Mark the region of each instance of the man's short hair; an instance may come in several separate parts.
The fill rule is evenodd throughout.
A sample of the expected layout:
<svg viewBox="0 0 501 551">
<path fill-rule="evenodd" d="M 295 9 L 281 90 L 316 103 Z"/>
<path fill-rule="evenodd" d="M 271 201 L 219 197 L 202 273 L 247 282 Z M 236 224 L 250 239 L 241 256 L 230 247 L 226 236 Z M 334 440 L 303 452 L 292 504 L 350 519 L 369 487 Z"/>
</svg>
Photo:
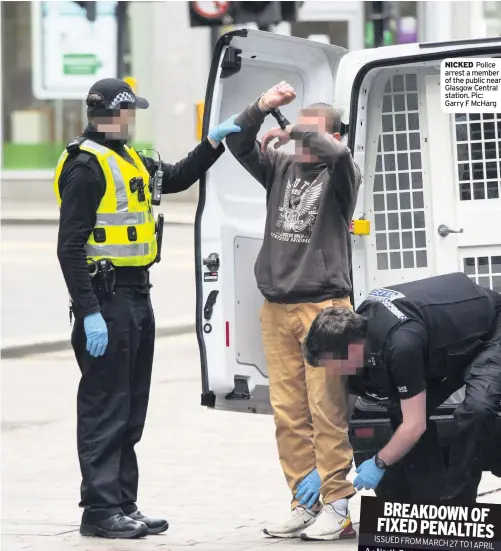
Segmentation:
<svg viewBox="0 0 501 551">
<path fill-rule="evenodd" d="M 327 120 L 327 132 L 332 133 L 332 134 L 341 132 L 341 116 L 338 110 L 328 103 L 319 102 L 309 105 L 301 110 L 316 110 L 320 112 L 324 112 Z"/>
<path fill-rule="evenodd" d="M 366 336 L 366 319 L 349 308 L 343 307 L 328 307 L 321 311 L 314 320 L 311 326 L 303 345 L 303 349 L 306 361 L 313 366 L 318 365 L 318 358 L 321 353 L 332 353 L 334 357 L 347 357 L 348 346 L 353 343 L 362 342 Z"/>
</svg>

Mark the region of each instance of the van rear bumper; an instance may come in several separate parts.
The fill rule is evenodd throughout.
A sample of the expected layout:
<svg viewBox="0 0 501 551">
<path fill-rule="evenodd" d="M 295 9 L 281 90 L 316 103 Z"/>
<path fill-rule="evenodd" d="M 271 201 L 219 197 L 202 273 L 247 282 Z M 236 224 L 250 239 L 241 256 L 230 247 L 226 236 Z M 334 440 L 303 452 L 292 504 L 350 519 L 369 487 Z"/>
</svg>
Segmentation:
<svg viewBox="0 0 501 551">
<path fill-rule="evenodd" d="M 356 410 L 350 424 L 349 435 L 354 454 L 354 460 L 357 467 L 364 461 L 374 456 L 390 439 L 393 433 L 389 418 L 381 417 L 381 412 L 372 416 L 366 411 Z M 455 429 L 453 411 L 446 414 L 431 417 L 437 424 L 440 447 L 447 458 Z M 487 456 L 484 471 L 490 471 L 495 475 L 501 477 L 501 413 L 497 420 L 495 432 L 490 441 L 496 443 L 489 452 Z"/>
</svg>

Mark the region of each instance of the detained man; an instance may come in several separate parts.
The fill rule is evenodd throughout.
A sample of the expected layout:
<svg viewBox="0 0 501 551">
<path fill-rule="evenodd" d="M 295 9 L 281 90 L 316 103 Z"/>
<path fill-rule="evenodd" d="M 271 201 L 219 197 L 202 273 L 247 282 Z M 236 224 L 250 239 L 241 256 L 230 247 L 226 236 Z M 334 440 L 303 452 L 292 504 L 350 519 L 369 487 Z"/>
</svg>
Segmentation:
<svg viewBox="0 0 501 551">
<path fill-rule="evenodd" d="M 240 163 L 266 191 L 267 214 L 262 246 L 255 267 L 258 287 L 265 299 L 261 312 L 262 337 L 267 361 L 271 401 L 276 427 L 276 437 L 281 465 L 291 492 L 291 509 L 282 521 L 267 524 L 265 535 L 281 538 L 300 538 L 310 540 L 330 540 L 356 537 L 348 511 L 348 499 L 356 493 L 347 476 L 351 468 L 353 456 L 348 436 L 346 390 L 341 378 L 313 368 L 304 359 L 301 346 L 313 320 L 325 307 L 342 306 L 351 308 L 350 249 L 350 226 L 360 183 L 360 174 L 349 150 L 340 140 L 341 123 L 339 114 L 331 105 L 319 103 L 303 108 L 295 125 L 288 125 L 286 130 L 275 128 L 266 133 L 260 143 L 257 136 L 265 119 L 272 111 L 295 100 L 296 92 L 287 82 L 281 82 L 263 93 L 259 99 L 247 107 L 235 120 L 242 132 L 227 136 L 226 145 Z M 296 151 L 292 155 L 278 149 L 293 139 Z"/>
</svg>

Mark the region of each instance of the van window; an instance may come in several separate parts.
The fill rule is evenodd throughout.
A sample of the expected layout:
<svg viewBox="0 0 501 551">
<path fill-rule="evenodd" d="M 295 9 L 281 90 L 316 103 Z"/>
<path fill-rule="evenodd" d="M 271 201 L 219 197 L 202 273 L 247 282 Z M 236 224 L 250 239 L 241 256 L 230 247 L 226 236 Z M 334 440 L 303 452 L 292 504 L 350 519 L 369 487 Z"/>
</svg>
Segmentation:
<svg viewBox="0 0 501 551">
<path fill-rule="evenodd" d="M 500 199 L 500 189 L 501 135 L 501 114 L 489 113 L 483 114 L 458 114 L 454 116 L 455 132 L 455 145 L 460 201 L 470 201 Z M 501 257 L 497 254 L 489 255 L 482 254 L 474 256 L 470 255 L 463 258 L 463 270 L 468 275 L 479 285 L 501 292 Z"/>
<path fill-rule="evenodd" d="M 428 267 L 426 226 L 421 151 L 420 119 L 417 74 L 397 74 L 388 79 L 384 88 L 381 117 L 381 132 L 378 145 L 374 178 L 373 195 L 374 218 L 376 238 L 377 270 L 395 270 L 424 268 Z"/>
<path fill-rule="evenodd" d="M 501 256 L 470 256 L 463 259 L 464 267 L 464 272 L 474 281 L 479 285 L 483 287 L 488 288 L 501 293 Z"/>
<path fill-rule="evenodd" d="M 496 199 L 500 198 L 499 181 L 499 166 L 501 158 L 501 114 L 486 113 L 484 114 L 461 114 L 455 115 L 455 134 L 459 188 L 459 196 L 461 201 Z"/>
</svg>

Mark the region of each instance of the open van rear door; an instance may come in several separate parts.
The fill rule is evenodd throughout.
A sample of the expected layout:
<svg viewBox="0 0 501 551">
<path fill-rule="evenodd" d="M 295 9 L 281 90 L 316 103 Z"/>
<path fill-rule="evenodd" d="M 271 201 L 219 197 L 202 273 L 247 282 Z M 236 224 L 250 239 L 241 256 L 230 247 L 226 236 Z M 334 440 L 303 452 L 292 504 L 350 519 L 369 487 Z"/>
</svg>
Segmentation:
<svg viewBox="0 0 501 551">
<path fill-rule="evenodd" d="M 261 246 L 266 213 L 264 190 L 227 151 L 200 182 L 200 196 L 195 225 L 197 304 L 196 330 L 200 349 L 202 373 L 202 405 L 223 409 L 270 413 L 267 370 L 262 344 L 259 311 L 264 299 L 257 288 L 254 273 L 254 264 Z M 282 80 L 289 82 L 297 91 L 297 100 L 280 110 L 293 122 L 302 106 L 315 102 L 333 103 L 335 78 L 340 59 L 347 53 L 344 48 L 271 33 L 241 29 L 223 36 L 215 48 L 206 95 L 203 131 L 205 137 L 209 129 L 258 99 L 261 93 Z M 278 124 L 270 115 L 263 124 L 262 133 Z"/>
<path fill-rule="evenodd" d="M 457 116 L 441 113 L 438 90 L 441 60 L 446 58 L 501 56 L 501 38 L 493 38 L 429 44 L 408 44 L 347 53 L 343 48 L 270 33 L 242 30 L 223 36 L 216 47 L 210 74 L 205 105 L 204 132 L 257 99 L 262 92 L 283 79 L 291 83 L 299 94 L 296 101 L 281 110 L 293 122 L 301 106 L 322 100 L 344 109 L 343 122 L 349 122 L 348 145 L 363 176 L 353 220 L 363 219 L 368 230 L 352 237 L 353 297 L 356 308 L 373 288 L 463 270 L 481 285 L 501 291 L 501 249 L 499 244 L 501 195 L 499 166 L 501 121 L 498 114 Z M 263 299 L 256 286 L 253 266 L 262 242 L 265 214 L 265 192 L 227 151 L 202 181 L 196 223 L 197 334 L 200 348 L 203 387 L 202 404 L 209 407 L 262 413 L 270 412 L 267 371 L 262 345 L 259 312 Z M 262 132 L 277 124 L 272 117 L 267 117 Z"/>
</svg>

